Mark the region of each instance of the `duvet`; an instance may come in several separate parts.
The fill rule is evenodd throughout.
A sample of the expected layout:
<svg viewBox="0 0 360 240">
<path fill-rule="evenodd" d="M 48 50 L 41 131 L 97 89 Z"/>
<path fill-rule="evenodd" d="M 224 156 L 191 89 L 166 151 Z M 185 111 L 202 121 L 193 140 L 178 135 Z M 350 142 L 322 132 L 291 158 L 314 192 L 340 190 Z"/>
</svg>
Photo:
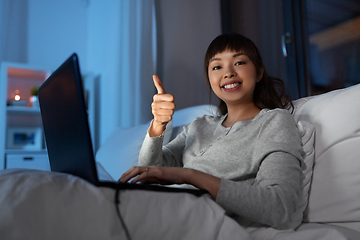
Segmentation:
<svg viewBox="0 0 360 240">
<path fill-rule="evenodd" d="M 35 239 L 39 240 L 44 239 L 127 239 L 124 228 L 116 211 L 115 198 L 116 190 L 109 188 L 97 187 L 77 177 L 65 174 L 34 170 L 14 169 L 0 170 L 0 239 Z M 119 190 L 119 209 L 131 239 L 216 239 L 250 239 L 249 234 L 233 220 L 225 215 L 225 211 L 207 196 L 198 197 L 187 193 L 167 193 L 138 190 Z"/>
</svg>

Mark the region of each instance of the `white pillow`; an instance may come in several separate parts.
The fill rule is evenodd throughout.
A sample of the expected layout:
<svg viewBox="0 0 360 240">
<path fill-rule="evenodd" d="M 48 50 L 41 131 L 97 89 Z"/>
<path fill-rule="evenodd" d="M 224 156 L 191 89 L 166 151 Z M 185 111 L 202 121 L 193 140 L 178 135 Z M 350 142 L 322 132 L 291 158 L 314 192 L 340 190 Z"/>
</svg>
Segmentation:
<svg viewBox="0 0 360 240">
<path fill-rule="evenodd" d="M 201 117 L 205 115 L 216 115 L 217 113 L 218 108 L 213 105 L 209 105 L 205 104 L 207 105 L 202 105 L 194 106 L 178 110 L 174 112 L 173 119 L 173 128 L 186 125 L 188 125 L 198 117 Z"/>
<path fill-rule="evenodd" d="M 298 121 L 297 125 L 300 133 L 304 152 L 305 152 L 304 159 L 305 164 L 303 168 L 304 178 L 302 179 L 301 190 L 299 198 L 298 207 L 295 213 L 293 214 L 291 228 L 295 228 L 300 225 L 303 219 L 304 212 L 308 204 L 309 191 L 311 184 L 313 170 L 314 158 L 314 150 L 315 128 L 310 123 L 303 121 Z"/>
<path fill-rule="evenodd" d="M 150 125 L 150 121 L 148 123 L 133 127 L 127 128 L 118 128 L 114 130 L 104 143 L 99 149 L 96 154 L 96 159 L 111 177 L 115 180 L 119 179 L 122 174 L 126 171 L 132 167 L 137 165 L 137 161 L 139 153 L 141 147 L 147 131 Z M 172 121 L 168 123 L 168 124 L 164 133 L 163 145 L 164 144 L 168 143 L 170 139 L 172 131 Z"/>
<path fill-rule="evenodd" d="M 312 182 L 310 190 L 309 203 L 304 215 L 304 222 L 321 223 L 328 223 L 353 229 L 359 231 L 360 227 L 360 147 L 360 84 L 354 86 L 313 97 L 307 98 L 303 104 L 295 111 L 294 118 L 298 120 L 310 122 L 316 129 L 315 146 L 315 159 Z"/>
</svg>

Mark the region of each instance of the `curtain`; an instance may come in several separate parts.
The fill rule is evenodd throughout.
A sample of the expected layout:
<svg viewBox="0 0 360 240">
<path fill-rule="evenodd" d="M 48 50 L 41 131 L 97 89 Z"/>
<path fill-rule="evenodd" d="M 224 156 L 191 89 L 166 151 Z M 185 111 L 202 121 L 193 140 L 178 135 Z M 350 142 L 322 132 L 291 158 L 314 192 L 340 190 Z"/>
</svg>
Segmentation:
<svg viewBox="0 0 360 240">
<path fill-rule="evenodd" d="M 118 87 L 119 91 L 119 100 L 120 105 L 118 113 L 118 125 L 124 127 L 139 125 L 151 119 L 151 110 L 150 105 L 152 101 L 152 97 L 155 92 L 155 88 L 153 87 L 152 76 L 155 72 L 156 52 L 153 45 L 156 44 L 155 18 L 154 1 L 150 0 L 145 1 L 141 0 L 122 0 L 121 3 L 120 45 L 119 76 L 121 80 Z"/>
<path fill-rule="evenodd" d="M 101 145 L 113 131 L 116 127 L 129 127 L 138 125 L 147 122 L 152 118 L 150 105 L 152 101 L 152 97 L 155 92 L 155 88 L 152 81 L 152 76 L 155 72 L 156 52 L 156 30 L 154 6 L 154 0 L 110 0 L 104 1 L 98 0 L 90 1 L 88 15 L 88 70 L 101 75 L 100 86 L 100 119 L 99 123 L 100 131 L 100 136 L 99 141 Z"/>
<path fill-rule="evenodd" d="M 26 51 L 27 43 L 27 8 L 28 4 L 27 0 L 1 0 L 0 3 L 0 61 L 27 62 L 27 49 Z"/>
</svg>

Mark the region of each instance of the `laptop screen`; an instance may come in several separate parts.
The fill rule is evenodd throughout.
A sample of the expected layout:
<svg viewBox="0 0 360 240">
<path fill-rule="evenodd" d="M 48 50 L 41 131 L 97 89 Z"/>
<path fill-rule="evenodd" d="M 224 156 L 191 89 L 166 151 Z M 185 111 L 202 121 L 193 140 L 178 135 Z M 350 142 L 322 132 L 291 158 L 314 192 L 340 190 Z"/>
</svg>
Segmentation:
<svg viewBox="0 0 360 240">
<path fill-rule="evenodd" d="M 50 165 L 52 171 L 67 173 L 80 177 L 98 186 L 98 182 L 89 126 L 84 97 L 83 89 L 77 55 L 74 54 L 69 58 L 40 86 L 38 94 L 43 125 L 47 149 L 49 157 Z"/>
</svg>

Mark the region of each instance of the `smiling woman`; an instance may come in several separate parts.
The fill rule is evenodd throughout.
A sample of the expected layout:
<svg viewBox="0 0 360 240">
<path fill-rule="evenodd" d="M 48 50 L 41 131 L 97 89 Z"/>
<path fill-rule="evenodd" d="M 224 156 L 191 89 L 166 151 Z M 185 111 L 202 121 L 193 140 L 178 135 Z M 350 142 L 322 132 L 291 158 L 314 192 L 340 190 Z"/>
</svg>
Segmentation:
<svg viewBox="0 0 360 240">
<path fill-rule="evenodd" d="M 250 74 L 255 74 L 256 82 L 253 99 L 255 105 L 259 108 L 274 108 L 278 107 L 283 108 L 291 107 L 290 97 L 286 91 L 282 80 L 277 78 L 270 77 L 266 71 L 260 54 L 258 49 L 252 41 L 239 34 L 231 34 L 227 35 L 223 35 L 217 38 L 211 43 L 205 56 L 204 69 L 208 82 L 212 87 L 210 79 L 210 74 L 212 74 L 213 70 L 217 70 L 219 67 L 213 65 L 220 60 L 218 54 L 224 54 L 224 51 L 228 51 L 230 55 L 233 54 L 234 67 L 239 66 L 236 68 L 245 68 L 240 66 L 246 65 L 245 69 L 249 69 L 248 65 L 254 70 L 249 70 Z M 224 101 L 220 98 L 222 100 L 219 105 L 220 113 L 222 114 L 226 114 L 228 110 Z M 215 67 L 217 69 L 211 69 Z"/>
<path fill-rule="evenodd" d="M 214 39 L 208 48 L 205 59 L 205 74 L 214 93 L 221 99 L 224 108 L 219 116 L 204 116 L 195 120 L 167 145 L 163 146 L 163 133 L 174 112 L 174 97 L 165 90 L 158 75 L 153 79 L 158 92 L 153 98 L 152 111 L 154 118 L 151 123 L 141 149 L 138 160 L 139 166 L 130 169 L 122 175 L 119 181 L 137 183 L 135 182 L 165 184 L 189 184 L 204 190 L 241 225 L 251 232 L 264 227 L 271 227 L 279 229 L 292 229 L 301 223 L 292 219 L 299 204 L 300 185 L 303 174 L 303 152 L 300 135 L 295 122 L 289 111 L 283 109 L 290 105 L 289 98 L 284 99 L 282 82 L 267 75 L 259 53 L 252 41 L 239 34 L 224 34 Z M 277 91 L 278 84 L 282 91 Z M 248 226 L 258 226 L 253 228 Z"/>
<path fill-rule="evenodd" d="M 242 106 L 242 108 L 249 112 L 252 112 L 251 116 L 244 116 L 251 119 L 258 114 L 260 110 L 253 102 L 253 95 L 256 84 L 262 77 L 262 73 L 258 75 L 255 67 L 251 60 L 244 54 L 229 50 L 224 50 L 224 51 L 215 55 L 210 61 L 208 69 L 208 80 L 210 83 L 212 89 L 219 98 L 226 104 L 228 112 L 237 109 Z M 228 125 L 229 117 L 223 124 Z M 238 119 L 232 123 L 242 119 Z"/>
</svg>

